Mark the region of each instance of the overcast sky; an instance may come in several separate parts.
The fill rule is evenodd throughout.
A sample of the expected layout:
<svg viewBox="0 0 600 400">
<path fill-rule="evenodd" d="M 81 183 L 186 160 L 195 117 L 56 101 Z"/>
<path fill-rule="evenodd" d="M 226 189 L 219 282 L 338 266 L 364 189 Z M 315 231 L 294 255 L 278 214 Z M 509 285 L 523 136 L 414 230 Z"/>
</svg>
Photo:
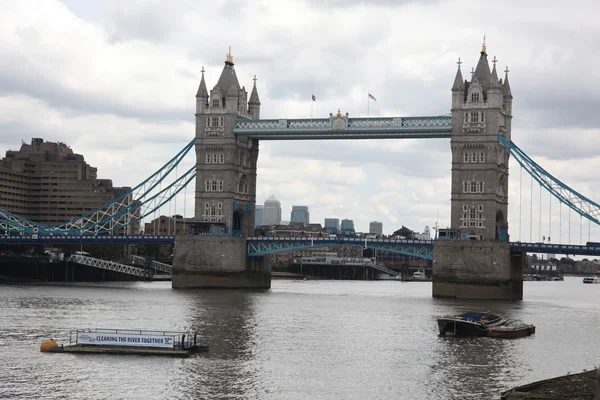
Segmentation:
<svg viewBox="0 0 600 400">
<path fill-rule="evenodd" d="M 339 108 L 353 117 L 366 116 L 368 91 L 378 99 L 370 105 L 370 116 L 412 116 L 449 114 L 457 59 L 461 56 L 463 77 L 476 65 L 484 33 L 490 59 L 495 55 L 502 70 L 508 65 L 513 97 L 513 140 L 538 163 L 579 192 L 600 201 L 598 181 L 600 117 L 600 28 L 596 21 L 600 8 L 598 1 L 508 1 L 493 3 L 477 1 L 345 0 L 269 1 L 111 0 L 0 0 L 0 152 L 16 148 L 35 137 L 65 142 L 97 169 L 99 177 L 112 179 L 115 185 L 133 186 L 142 181 L 194 137 L 195 97 L 203 65 L 209 91 L 217 82 L 230 44 L 240 84 L 251 90 L 253 74 L 257 74 L 262 118 L 310 118 L 311 93 L 315 93 L 314 117 L 326 117 Z M 367 231 L 369 220 L 383 221 L 385 234 L 404 226 L 420 232 L 426 226 L 450 224 L 450 162 L 449 139 L 419 140 L 260 142 L 257 204 L 273 194 L 283 203 L 283 218 L 288 220 L 292 205 L 309 205 L 312 222 L 323 223 L 324 217 L 353 218 L 359 231 Z M 531 201 L 529 178 L 525 178 L 519 207 L 519 167 L 511 162 L 509 223 L 512 240 L 530 240 L 529 209 L 533 202 L 532 240 L 552 234 L 554 242 L 568 242 L 568 212 L 563 206 L 560 226 L 558 201 L 552 202 L 552 222 L 549 216 L 550 196 L 542 194 L 542 232 L 539 228 L 539 188 L 535 184 Z M 571 241 L 588 240 L 588 224 L 572 213 Z M 186 215 L 192 217 L 193 191 L 187 190 Z M 600 229 L 591 227 L 591 238 L 599 239 Z M 178 202 L 178 212 L 183 214 L 183 201 Z"/>
</svg>

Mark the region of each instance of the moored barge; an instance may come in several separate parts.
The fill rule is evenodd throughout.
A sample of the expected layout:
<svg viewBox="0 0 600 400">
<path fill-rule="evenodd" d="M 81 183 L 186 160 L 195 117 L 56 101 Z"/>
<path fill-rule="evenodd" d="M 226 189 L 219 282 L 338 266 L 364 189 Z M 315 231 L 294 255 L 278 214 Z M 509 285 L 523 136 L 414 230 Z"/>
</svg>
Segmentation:
<svg viewBox="0 0 600 400">
<path fill-rule="evenodd" d="M 195 353 L 208 351 L 208 346 L 197 344 L 197 334 L 192 332 L 157 331 L 118 329 L 102 329 L 96 328 L 71 331 L 69 337 L 69 345 L 60 345 L 52 339 L 44 341 L 40 347 L 41 352 L 64 353 L 122 354 L 152 355 L 186 357 Z"/>
</svg>

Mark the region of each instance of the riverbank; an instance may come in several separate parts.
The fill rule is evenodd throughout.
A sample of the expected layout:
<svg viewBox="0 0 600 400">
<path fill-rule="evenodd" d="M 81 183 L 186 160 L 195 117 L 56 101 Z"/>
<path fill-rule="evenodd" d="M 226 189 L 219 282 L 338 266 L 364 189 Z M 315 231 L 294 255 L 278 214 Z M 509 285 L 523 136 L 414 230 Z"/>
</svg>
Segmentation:
<svg viewBox="0 0 600 400">
<path fill-rule="evenodd" d="M 561 399 L 576 400 L 583 400 L 600 399 L 600 372 L 597 368 L 589 371 L 552 378 L 532 383 L 514 388 L 501 394 L 501 400 L 529 400 L 538 399 L 557 400 Z"/>
</svg>

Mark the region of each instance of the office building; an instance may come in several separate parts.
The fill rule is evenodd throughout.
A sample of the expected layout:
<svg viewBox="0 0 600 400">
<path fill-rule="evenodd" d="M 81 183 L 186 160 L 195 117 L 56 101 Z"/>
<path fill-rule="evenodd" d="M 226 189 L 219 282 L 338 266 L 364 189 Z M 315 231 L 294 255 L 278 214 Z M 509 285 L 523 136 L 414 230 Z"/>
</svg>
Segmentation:
<svg viewBox="0 0 600 400">
<path fill-rule="evenodd" d="M 255 227 L 258 227 L 263 225 L 263 216 L 264 206 L 262 205 L 256 205 L 255 216 Z"/>
<path fill-rule="evenodd" d="M 324 223 L 324 230 L 331 234 L 336 234 L 340 232 L 340 223 L 339 219 L 335 218 L 325 218 Z"/>
<path fill-rule="evenodd" d="M 274 195 L 272 195 L 264 202 L 263 215 L 263 225 L 278 225 L 281 221 L 281 203 L 276 199 Z"/>
<path fill-rule="evenodd" d="M 354 224 L 353 220 L 345 219 L 341 221 L 341 232 L 344 234 L 353 234 L 355 233 Z"/>
<path fill-rule="evenodd" d="M 382 222 L 375 221 L 371 221 L 369 225 L 369 233 L 371 234 L 382 235 L 383 233 L 383 227 Z"/>
<path fill-rule="evenodd" d="M 308 226 L 310 222 L 309 223 L 310 217 L 309 208 L 306 206 L 292 206 L 291 217 L 290 222 L 299 222 L 304 224 L 304 226 Z"/>
<path fill-rule="evenodd" d="M 62 223 L 93 211 L 114 200 L 129 191 L 129 187 L 113 187 L 111 179 L 97 179 L 97 169 L 86 163 L 83 155 L 75 154 L 72 149 L 62 142 L 45 142 L 40 138 L 33 138 L 30 144 L 22 143 L 20 150 L 8 150 L 4 158 L 0 159 L 0 208 L 40 224 L 51 225 Z M 139 223 L 129 229 L 129 233 L 139 233 Z"/>
</svg>

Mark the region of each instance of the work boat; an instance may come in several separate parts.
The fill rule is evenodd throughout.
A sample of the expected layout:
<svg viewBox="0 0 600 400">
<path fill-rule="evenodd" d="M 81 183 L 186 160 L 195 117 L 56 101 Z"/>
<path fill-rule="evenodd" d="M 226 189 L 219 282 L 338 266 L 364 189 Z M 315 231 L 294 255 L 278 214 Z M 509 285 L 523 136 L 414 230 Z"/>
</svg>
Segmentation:
<svg viewBox="0 0 600 400">
<path fill-rule="evenodd" d="M 600 284 L 600 280 L 598 277 L 594 276 L 590 277 L 587 277 L 583 278 L 583 283 L 594 284 Z"/>
<path fill-rule="evenodd" d="M 468 312 L 456 316 L 446 317 L 438 319 L 438 324 L 441 337 L 446 334 L 453 334 L 459 336 L 487 336 L 490 329 L 495 326 L 506 324 L 506 319 L 502 317 L 488 313 Z"/>
<path fill-rule="evenodd" d="M 411 280 L 414 281 L 429 281 L 429 279 L 423 269 L 419 269 L 419 270 L 413 273 Z"/>
</svg>

